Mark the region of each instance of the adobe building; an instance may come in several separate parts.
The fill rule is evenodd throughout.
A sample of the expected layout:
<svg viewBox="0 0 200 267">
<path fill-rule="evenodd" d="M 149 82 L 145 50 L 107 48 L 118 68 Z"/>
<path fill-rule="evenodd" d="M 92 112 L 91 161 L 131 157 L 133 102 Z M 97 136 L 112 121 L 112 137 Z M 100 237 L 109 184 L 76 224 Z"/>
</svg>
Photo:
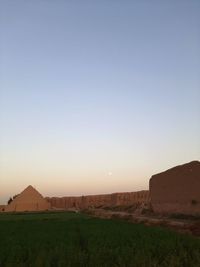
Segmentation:
<svg viewBox="0 0 200 267">
<path fill-rule="evenodd" d="M 173 168 L 158 174 L 152 176 L 149 183 L 151 203 L 154 212 L 164 214 L 181 214 L 196 215 L 200 215 L 200 161 L 192 161 L 192 162 L 182 165 Z"/>
<path fill-rule="evenodd" d="M 50 208 L 50 203 L 48 203 L 46 199 L 34 188 L 30 185 L 26 188 L 26 189 L 19 194 L 11 203 L 6 206 L 5 207 L 5 211 L 8 212 L 16 212 L 35 211 L 42 211 L 49 210 Z"/>
</svg>

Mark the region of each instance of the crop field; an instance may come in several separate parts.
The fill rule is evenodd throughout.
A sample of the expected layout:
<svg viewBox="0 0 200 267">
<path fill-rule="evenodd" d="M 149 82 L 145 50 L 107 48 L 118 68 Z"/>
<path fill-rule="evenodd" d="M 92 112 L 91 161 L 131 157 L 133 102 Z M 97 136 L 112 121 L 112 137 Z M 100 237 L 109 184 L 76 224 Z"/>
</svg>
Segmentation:
<svg viewBox="0 0 200 267">
<path fill-rule="evenodd" d="M 13 214 L 0 214 L 0 267 L 27 267 L 31 266 L 36 267 L 65 267 L 69 266 L 74 267 L 78 266 L 105 267 L 169 267 L 200 267 L 200 239 L 176 233 L 172 231 L 158 227 L 149 227 L 137 224 L 132 224 L 124 221 L 97 219 L 99 218 L 92 218 L 80 213 L 64 212 L 63 213 Z"/>
</svg>

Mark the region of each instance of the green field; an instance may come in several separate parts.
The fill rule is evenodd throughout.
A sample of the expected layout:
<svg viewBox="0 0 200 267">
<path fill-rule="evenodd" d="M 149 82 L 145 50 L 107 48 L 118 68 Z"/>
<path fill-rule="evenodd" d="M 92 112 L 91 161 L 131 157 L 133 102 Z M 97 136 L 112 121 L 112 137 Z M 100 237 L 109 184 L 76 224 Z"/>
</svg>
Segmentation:
<svg viewBox="0 0 200 267">
<path fill-rule="evenodd" d="M 15 267 L 43 266 L 62 267 L 70 266 L 113 267 L 118 266 L 123 267 L 127 266 L 134 267 L 168 267 L 172 266 L 187 267 L 200 267 L 200 240 L 196 238 L 183 235 L 177 234 L 169 230 L 156 227 L 147 227 L 142 225 L 119 221 L 98 219 L 89 217 L 79 213 L 66 212 L 64 213 L 22 214 L 0 214 L 0 267 L 6 267 L 10 266 Z"/>
</svg>

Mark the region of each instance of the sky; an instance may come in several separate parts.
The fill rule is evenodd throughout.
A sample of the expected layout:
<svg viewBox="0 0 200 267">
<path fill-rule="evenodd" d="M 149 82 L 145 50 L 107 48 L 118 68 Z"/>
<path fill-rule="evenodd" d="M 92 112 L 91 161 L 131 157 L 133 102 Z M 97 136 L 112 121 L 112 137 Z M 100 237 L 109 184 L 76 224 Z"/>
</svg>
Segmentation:
<svg viewBox="0 0 200 267">
<path fill-rule="evenodd" d="M 148 189 L 149 178 L 154 174 L 183 163 L 200 159 L 200 39 L 200 0 L 141 1 L 103 0 L 99 1 L 43 0 L 8 0 L 0 0 L 0 187 L 0 203 L 5 203 L 9 197 L 20 192 L 30 183 L 45 196 L 61 196 L 94 194 L 129 191 Z"/>
</svg>

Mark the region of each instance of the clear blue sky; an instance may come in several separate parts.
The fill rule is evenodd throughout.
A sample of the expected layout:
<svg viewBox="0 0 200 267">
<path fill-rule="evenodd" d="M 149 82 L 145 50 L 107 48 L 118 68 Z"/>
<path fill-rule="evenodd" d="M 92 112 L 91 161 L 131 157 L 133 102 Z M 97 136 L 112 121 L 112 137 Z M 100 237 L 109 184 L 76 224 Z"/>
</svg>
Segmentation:
<svg viewBox="0 0 200 267">
<path fill-rule="evenodd" d="M 4 202 L 11 195 L 17 193 L 30 183 L 45 195 L 78 195 L 147 189 L 150 175 L 176 165 L 200 158 L 200 11 L 200 0 L 140 1 L 124 1 L 110 0 L 93 1 L 49 0 L 9 1 L 1 0 L 0 5 L 0 177 L 0 202 Z"/>
</svg>

